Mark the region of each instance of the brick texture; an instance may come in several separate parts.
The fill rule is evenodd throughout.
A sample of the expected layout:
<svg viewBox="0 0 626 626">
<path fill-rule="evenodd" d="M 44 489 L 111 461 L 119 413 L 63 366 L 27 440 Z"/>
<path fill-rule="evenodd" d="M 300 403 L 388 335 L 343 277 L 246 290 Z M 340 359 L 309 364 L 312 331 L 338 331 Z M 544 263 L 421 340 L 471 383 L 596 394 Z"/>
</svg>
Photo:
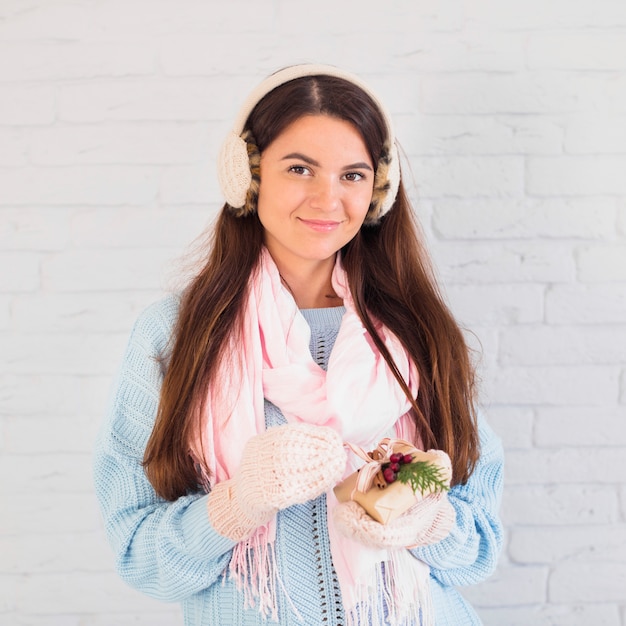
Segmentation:
<svg viewBox="0 0 626 626">
<path fill-rule="evenodd" d="M 306 60 L 332 63 L 359 73 L 380 93 L 392 113 L 405 157 L 404 174 L 448 301 L 477 351 L 485 410 L 508 452 L 503 513 L 507 535 L 502 562 L 491 580 L 462 592 L 475 604 L 486 626 L 626 626 L 626 155 L 626 3 L 621 0 L 503 2 L 499 0 L 398 0 L 373 13 L 360 2 L 319 0 L 312 10 L 278 0 L 234 2 L 6 0 L 0 8 L 0 497 L 0 626 L 170 626 L 183 623 L 177 608 L 156 603 L 127 588 L 115 575 L 91 485 L 91 448 L 126 339 L 138 311 L 168 289 L 177 288 L 193 259 L 192 243 L 211 221 L 221 202 L 215 175 L 215 155 L 240 103 L 260 77 L 281 66 Z"/>
</svg>

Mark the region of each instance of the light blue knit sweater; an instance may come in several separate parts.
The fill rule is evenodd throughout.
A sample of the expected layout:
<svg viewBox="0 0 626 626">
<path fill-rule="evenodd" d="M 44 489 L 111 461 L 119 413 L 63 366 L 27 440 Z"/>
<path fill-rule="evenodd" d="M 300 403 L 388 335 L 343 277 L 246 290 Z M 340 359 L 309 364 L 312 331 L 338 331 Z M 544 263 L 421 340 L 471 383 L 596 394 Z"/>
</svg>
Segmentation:
<svg viewBox="0 0 626 626">
<path fill-rule="evenodd" d="M 234 543 L 218 534 L 210 525 L 206 510 L 206 494 L 184 496 L 172 504 L 157 497 L 141 467 L 144 450 L 155 419 L 163 374 L 161 358 L 165 353 L 178 310 L 178 299 L 172 295 L 146 309 L 135 324 L 115 386 L 110 407 L 97 441 L 94 463 L 95 484 L 109 541 L 116 555 L 116 565 L 121 577 L 138 590 L 164 601 L 182 603 L 186 626 L 263 626 L 277 623 L 263 618 L 257 610 L 244 607 L 243 596 L 224 574 Z M 481 458 L 468 484 L 453 487 L 448 495 L 456 510 L 456 526 L 446 539 L 429 547 L 413 550 L 414 555 L 431 566 L 431 584 L 436 626 L 467 626 L 481 623 L 474 611 L 453 587 L 481 582 L 494 571 L 503 538 L 498 513 L 502 487 L 502 448 L 499 440 L 485 422 L 480 420 Z M 339 588 L 331 560 L 326 521 L 326 501 L 324 497 L 278 512 L 277 520 L 276 554 L 279 571 L 286 593 L 301 616 L 300 621 L 284 594 L 279 594 L 279 625 L 339 626 L 345 623 Z M 312 329 L 311 352 L 319 364 L 325 367 L 340 324 L 343 308 L 302 311 Z M 266 401 L 266 422 L 269 427 L 285 421 L 278 409 Z"/>
</svg>

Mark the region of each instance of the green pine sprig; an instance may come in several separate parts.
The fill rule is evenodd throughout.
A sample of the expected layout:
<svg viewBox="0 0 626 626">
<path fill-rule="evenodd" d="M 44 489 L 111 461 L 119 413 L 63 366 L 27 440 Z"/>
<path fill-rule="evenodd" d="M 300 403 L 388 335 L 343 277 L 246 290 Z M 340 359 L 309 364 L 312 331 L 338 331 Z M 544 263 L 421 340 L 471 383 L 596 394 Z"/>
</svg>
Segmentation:
<svg viewBox="0 0 626 626">
<path fill-rule="evenodd" d="M 450 490 L 446 478 L 442 471 L 441 467 L 427 461 L 417 461 L 401 465 L 396 478 L 403 484 L 409 483 L 415 494 L 419 491 L 422 495 L 427 492 L 442 492 Z"/>
</svg>

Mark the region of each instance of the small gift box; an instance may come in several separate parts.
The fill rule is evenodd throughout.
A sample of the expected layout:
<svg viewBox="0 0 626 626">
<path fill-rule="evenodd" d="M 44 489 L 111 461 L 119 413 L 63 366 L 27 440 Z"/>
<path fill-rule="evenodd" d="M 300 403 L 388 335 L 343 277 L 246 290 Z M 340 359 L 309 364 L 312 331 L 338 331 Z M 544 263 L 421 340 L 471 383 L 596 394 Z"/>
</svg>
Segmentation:
<svg viewBox="0 0 626 626">
<path fill-rule="evenodd" d="M 451 470 L 447 457 L 440 456 L 436 451 L 423 452 L 405 440 L 384 438 L 376 449 L 370 452 L 364 452 L 361 448 L 347 444 L 355 453 L 367 462 L 364 466 L 349 476 L 334 488 L 334 492 L 339 502 L 356 501 L 375 520 L 383 524 L 389 523 L 404 513 L 412 506 L 431 493 L 449 490 Z"/>
</svg>

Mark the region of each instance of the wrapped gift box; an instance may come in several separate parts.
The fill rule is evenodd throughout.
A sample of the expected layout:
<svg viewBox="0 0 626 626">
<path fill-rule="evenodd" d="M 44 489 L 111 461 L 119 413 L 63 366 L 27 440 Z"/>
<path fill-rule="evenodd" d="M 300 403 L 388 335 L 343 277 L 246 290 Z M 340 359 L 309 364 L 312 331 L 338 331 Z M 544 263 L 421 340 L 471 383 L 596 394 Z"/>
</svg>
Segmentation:
<svg viewBox="0 0 626 626">
<path fill-rule="evenodd" d="M 409 508 L 434 491 L 442 490 L 435 486 L 423 493 L 419 492 L 415 493 L 409 483 L 403 483 L 398 480 L 388 484 L 383 477 L 381 468 L 374 476 L 369 487 L 366 491 L 362 491 L 357 488 L 360 470 L 353 473 L 335 487 L 334 492 L 339 502 L 356 501 L 375 520 L 383 524 L 387 524 L 406 512 Z M 451 472 L 449 466 L 442 463 L 441 457 L 433 452 L 425 452 L 417 449 L 407 442 L 397 440 L 390 449 L 390 453 L 410 454 L 413 458 L 412 463 L 419 462 L 428 462 L 440 467 L 440 477 L 449 484 Z M 371 459 L 372 455 L 375 461 L 380 454 L 375 451 L 367 454 Z"/>
</svg>

